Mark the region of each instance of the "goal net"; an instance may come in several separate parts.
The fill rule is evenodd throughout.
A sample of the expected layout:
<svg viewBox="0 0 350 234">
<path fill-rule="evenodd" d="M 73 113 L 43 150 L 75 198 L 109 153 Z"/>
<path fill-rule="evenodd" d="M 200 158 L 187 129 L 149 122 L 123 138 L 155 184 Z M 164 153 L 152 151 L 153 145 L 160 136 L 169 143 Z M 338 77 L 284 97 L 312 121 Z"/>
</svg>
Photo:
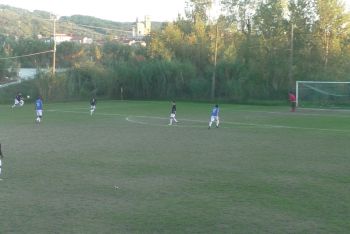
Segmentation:
<svg viewBox="0 0 350 234">
<path fill-rule="evenodd" d="M 330 108 L 350 108 L 350 82 L 343 82 L 321 81 L 296 81 L 296 103 L 298 107 L 307 107 Z"/>
</svg>

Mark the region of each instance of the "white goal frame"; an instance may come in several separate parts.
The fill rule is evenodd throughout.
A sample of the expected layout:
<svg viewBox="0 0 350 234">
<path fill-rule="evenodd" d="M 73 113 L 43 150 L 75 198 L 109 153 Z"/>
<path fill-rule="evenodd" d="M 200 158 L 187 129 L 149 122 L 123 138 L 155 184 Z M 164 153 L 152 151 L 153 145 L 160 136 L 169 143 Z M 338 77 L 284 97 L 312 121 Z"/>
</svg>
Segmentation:
<svg viewBox="0 0 350 234">
<path fill-rule="evenodd" d="M 299 104 L 299 84 L 303 83 L 308 84 L 337 84 L 335 83 L 344 84 L 350 84 L 350 81 L 296 81 L 296 105 L 298 108 Z"/>
</svg>

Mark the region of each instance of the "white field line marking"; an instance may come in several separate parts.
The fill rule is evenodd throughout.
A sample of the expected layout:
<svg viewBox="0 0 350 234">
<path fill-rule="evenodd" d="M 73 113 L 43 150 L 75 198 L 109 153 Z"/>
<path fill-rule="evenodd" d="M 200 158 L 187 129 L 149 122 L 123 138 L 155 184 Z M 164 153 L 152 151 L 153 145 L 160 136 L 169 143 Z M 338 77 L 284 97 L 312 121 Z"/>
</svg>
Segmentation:
<svg viewBox="0 0 350 234">
<path fill-rule="evenodd" d="M 221 123 L 234 125 L 245 126 L 256 127 L 267 128 L 284 129 L 307 130 L 322 131 L 329 132 L 333 132 L 350 133 L 350 130 L 337 129 L 321 128 L 314 128 L 304 127 L 290 126 L 280 125 L 266 124 L 250 123 L 230 121 L 222 121 L 221 119 Z M 152 124 L 147 122 L 143 122 L 130 119 L 131 118 L 143 118 L 165 120 L 169 119 L 170 118 L 154 116 L 132 115 L 119 114 L 107 113 L 95 113 L 95 115 L 112 116 L 126 116 L 125 120 L 135 123 L 147 125 L 160 126 L 165 126 L 167 125 L 156 124 Z M 84 112 L 64 110 L 59 110 L 55 109 L 55 110 L 52 109 L 47 111 L 56 112 L 70 113 L 81 114 L 87 114 L 90 112 Z M 187 122 L 204 123 L 208 123 L 209 121 L 200 120 L 186 119 L 179 119 L 180 122 L 187 121 Z M 179 125 L 175 125 L 173 126 L 184 127 L 192 127 L 189 125 L 183 126 Z M 191 126 L 194 127 L 196 126 Z"/>
<path fill-rule="evenodd" d="M 319 128 L 296 127 L 294 126 L 277 125 L 267 124 L 245 123 L 241 122 L 223 121 L 222 121 L 221 119 L 221 123 L 234 125 L 245 126 L 255 127 L 270 128 L 290 129 L 308 130 L 327 131 L 339 132 L 350 133 L 350 130 L 333 129 Z M 184 121 L 191 122 L 204 123 L 208 123 L 208 121 L 199 120 L 185 119 L 180 119 L 178 120 L 182 122 Z M 164 119 L 168 119 L 166 118 L 156 117 L 150 116 L 131 116 L 137 118 Z M 181 125 L 176 125 L 179 126 Z"/>
<path fill-rule="evenodd" d="M 343 112 L 343 114 L 321 113 L 305 113 L 298 111 L 297 111 L 293 113 L 287 112 L 269 111 L 265 111 L 247 110 L 235 109 L 233 110 L 225 110 L 228 112 L 239 112 L 258 113 L 263 113 L 276 115 L 295 116 L 301 116 L 299 115 L 306 116 L 315 116 L 332 117 L 349 118 L 349 117 L 346 112 L 349 112 L 350 110 L 336 110 L 333 112 Z M 310 109 L 302 108 L 308 110 L 321 111 L 319 110 L 321 109 Z M 322 111 L 333 111 L 331 110 L 324 109 L 324 110 L 320 110 Z"/>
<path fill-rule="evenodd" d="M 350 110 L 346 109 L 329 109 L 323 108 L 325 109 L 319 108 L 321 109 L 315 108 L 309 108 L 299 107 L 299 109 L 308 110 L 318 111 L 322 111 L 337 112 L 350 112 Z"/>
<path fill-rule="evenodd" d="M 83 114 L 90 114 L 90 110 L 88 109 L 89 110 L 84 112 L 80 111 L 76 111 L 64 110 L 53 109 L 49 109 L 49 110 L 46 111 L 49 112 L 57 112 L 66 113 Z M 113 116 L 126 116 L 122 114 L 105 113 L 100 113 L 100 112 L 98 113 L 94 113 L 94 115 L 98 115 Z"/>
<path fill-rule="evenodd" d="M 169 127 L 186 128 L 205 128 L 206 130 L 207 126 L 205 125 L 183 125 L 176 123 L 170 126 L 169 125 L 168 123 L 164 124 L 158 124 L 145 122 L 137 121 L 130 119 L 131 117 L 138 118 L 139 117 L 143 118 L 156 119 L 167 120 L 168 118 L 161 117 L 143 116 L 130 116 L 125 118 L 125 120 L 129 122 L 134 123 L 151 126 Z M 224 128 L 228 128 L 226 127 L 221 127 Z M 199 122 L 201 121 L 196 121 Z"/>
<path fill-rule="evenodd" d="M 259 113 L 263 113 L 277 115 L 299 116 L 301 115 L 304 116 L 315 116 L 332 117 L 349 118 L 349 116 L 347 115 L 350 110 L 335 110 L 325 109 L 305 108 L 298 108 L 304 110 L 317 111 L 328 112 L 330 113 L 306 113 L 298 111 L 294 113 L 290 113 L 289 111 L 284 112 L 282 111 L 271 111 L 255 110 L 235 109 L 225 109 L 226 112 L 238 112 Z M 73 113 L 74 110 L 85 110 L 90 111 L 90 106 L 86 107 L 75 108 L 70 110 L 62 110 L 56 109 L 58 110 L 52 109 L 47 111 L 53 111 L 68 112 Z M 99 108 L 98 110 L 108 109 L 111 109 L 109 108 Z M 342 114 L 336 114 L 337 112 L 340 113 L 344 113 Z M 118 114 L 116 115 L 120 115 L 122 114 Z M 84 113 L 86 112 L 81 112 Z"/>
<path fill-rule="evenodd" d="M 147 125 L 149 125 L 149 123 L 138 121 L 132 120 L 128 118 L 130 117 L 126 117 L 126 119 L 128 122 L 140 124 Z"/>
</svg>

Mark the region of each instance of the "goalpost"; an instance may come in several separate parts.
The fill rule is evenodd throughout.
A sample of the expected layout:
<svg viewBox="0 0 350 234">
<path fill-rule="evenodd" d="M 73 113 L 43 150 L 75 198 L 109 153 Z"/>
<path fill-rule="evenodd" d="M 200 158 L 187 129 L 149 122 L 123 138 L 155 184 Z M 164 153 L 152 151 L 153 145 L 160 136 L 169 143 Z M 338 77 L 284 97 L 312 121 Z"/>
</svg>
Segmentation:
<svg viewBox="0 0 350 234">
<path fill-rule="evenodd" d="M 308 106 L 312 107 L 333 108 L 350 107 L 350 81 L 342 81 L 344 82 L 336 81 L 296 81 L 296 105 L 299 107 L 304 107 Z"/>
</svg>

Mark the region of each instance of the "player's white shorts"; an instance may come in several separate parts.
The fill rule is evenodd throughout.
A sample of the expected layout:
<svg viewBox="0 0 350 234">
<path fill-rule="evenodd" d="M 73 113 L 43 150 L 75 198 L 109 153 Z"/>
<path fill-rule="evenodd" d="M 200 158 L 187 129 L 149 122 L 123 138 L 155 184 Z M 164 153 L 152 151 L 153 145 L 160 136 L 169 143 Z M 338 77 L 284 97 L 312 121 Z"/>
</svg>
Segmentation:
<svg viewBox="0 0 350 234">
<path fill-rule="evenodd" d="M 211 122 L 216 121 L 220 120 L 219 119 L 219 117 L 217 116 L 211 116 L 211 121 L 210 119 Z"/>
<path fill-rule="evenodd" d="M 13 104 L 23 106 L 24 105 L 24 101 L 23 100 L 17 101 L 19 100 L 15 99 L 15 103 Z"/>
<path fill-rule="evenodd" d="M 96 107 L 95 105 L 91 105 L 91 110 L 94 111 L 95 111 Z"/>
<path fill-rule="evenodd" d="M 171 113 L 170 116 L 170 118 L 175 118 L 175 114 L 173 113 Z"/>
<path fill-rule="evenodd" d="M 42 116 L 42 112 L 44 111 L 41 110 L 36 110 L 36 115 L 38 116 Z"/>
</svg>

